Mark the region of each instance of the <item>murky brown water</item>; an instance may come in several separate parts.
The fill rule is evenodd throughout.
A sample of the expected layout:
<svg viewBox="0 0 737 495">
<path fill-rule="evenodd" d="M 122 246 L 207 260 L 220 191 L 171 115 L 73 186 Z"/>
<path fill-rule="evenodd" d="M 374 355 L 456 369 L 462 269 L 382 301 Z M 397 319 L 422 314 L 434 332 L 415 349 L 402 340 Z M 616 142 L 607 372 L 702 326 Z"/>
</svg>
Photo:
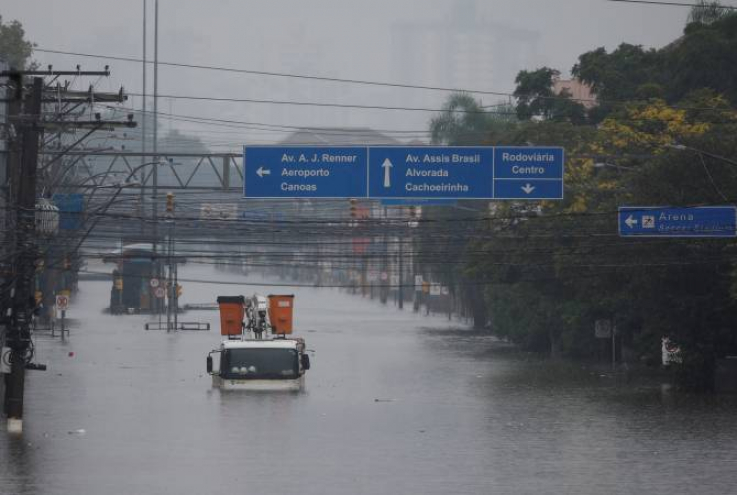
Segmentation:
<svg viewBox="0 0 737 495">
<path fill-rule="evenodd" d="M 737 492 L 737 406 L 732 398 L 705 399 L 662 393 L 659 388 L 616 385 L 611 378 L 564 372 L 537 362 L 525 362 L 487 338 L 446 332 L 447 320 L 424 317 L 328 289 L 295 288 L 296 300 L 296 326 L 315 352 L 304 393 L 223 393 L 212 389 L 205 371 L 205 355 L 220 342 L 216 325 L 211 332 L 164 332 L 143 330 L 144 316 L 113 317 L 99 312 L 109 299 L 109 283 L 85 281 L 69 315 L 83 321 L 66 343 L 41 335 L 36 343 L 40 361 L 49 364 L 48 372 L 29 372 L 24 436 L 20 439 L 0 434 L 0 494 L 163 494 L 404 494 L 573 493 L 723 494 Z M 253 287 L 186 284 L 182 303 L 212 301 L 217 295 L 254 293 Z M 203 267 L 188 267 L 180 277 L 232 280 L 239 278 Z M 216 322 L 217 312 L 187 313 L 182 319 Z"/>
</svg>

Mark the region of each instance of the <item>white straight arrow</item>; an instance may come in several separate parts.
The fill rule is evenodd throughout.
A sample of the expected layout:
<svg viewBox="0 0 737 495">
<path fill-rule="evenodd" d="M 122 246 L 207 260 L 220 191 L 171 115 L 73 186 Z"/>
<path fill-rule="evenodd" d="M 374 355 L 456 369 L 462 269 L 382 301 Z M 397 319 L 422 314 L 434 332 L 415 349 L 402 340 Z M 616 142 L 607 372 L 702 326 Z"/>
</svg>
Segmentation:
<svg viewBox="0 0 737 495">
<path fill-rule="evenodd" d="M 383 161 L 382 167 L 384 170 L 384 181 L 383 185 L 385 189 L 391 187 L 391 178 L 390 171 L 393 166 L 392 162 L 387 158 L 384 162 Z"/>
</svg>

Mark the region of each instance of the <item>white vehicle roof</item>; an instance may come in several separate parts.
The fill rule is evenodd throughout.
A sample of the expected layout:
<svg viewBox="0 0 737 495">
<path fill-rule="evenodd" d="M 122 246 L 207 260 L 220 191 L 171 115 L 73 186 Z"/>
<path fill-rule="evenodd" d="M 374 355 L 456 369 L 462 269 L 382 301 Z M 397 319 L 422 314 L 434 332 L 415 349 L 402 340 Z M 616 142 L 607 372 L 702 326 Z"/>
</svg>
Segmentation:
<svg viewBox="0 0 737 495">
<path fill-rule="evenodd" d="M 222 341 L 222 349 L 254 349 L 258 348 L 271 349 L 277 349 L 281 348 L 288 349 L 297 349 L 298 340 L 282 339 L 274 339 L 272 340 L 238 340 Z"/>
</svg>

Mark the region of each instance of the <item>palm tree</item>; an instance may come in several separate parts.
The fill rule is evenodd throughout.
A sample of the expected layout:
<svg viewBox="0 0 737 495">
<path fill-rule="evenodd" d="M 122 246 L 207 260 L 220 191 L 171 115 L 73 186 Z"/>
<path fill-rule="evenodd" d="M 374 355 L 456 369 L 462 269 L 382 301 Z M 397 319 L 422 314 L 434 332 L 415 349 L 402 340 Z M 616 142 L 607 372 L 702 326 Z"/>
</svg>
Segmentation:
<svg viewBox="0 0 737 495">
<path fill-rule="evenodd" d="M 490 115 L 484 108 L 481 103 L 467 93 L 453 93 L 445 103 L 441 114 L 433 118 L 430 123 L 431 139 L 433 144 L 455 145 L 476 144 L 483 139 L 485 133 L 488 132 L 491 120 Z"/>
</svg>

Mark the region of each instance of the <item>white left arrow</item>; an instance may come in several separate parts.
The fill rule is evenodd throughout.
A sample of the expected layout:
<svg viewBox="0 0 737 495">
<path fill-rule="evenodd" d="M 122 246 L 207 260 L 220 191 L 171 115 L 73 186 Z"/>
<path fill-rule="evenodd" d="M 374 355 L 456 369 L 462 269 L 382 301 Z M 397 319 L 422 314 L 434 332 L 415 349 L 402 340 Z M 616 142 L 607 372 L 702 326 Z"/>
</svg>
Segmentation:
<svg viewBox="0 0 737 495">
<path fill-rule="evenodd" d="M 625 221 L 625 223 L 630 229 L 632 228 L 636 225 L 638 224 L 638 220 L 636 220 L 631 213 Z"/>
<path fill-rule="evenodd" d="M 268 169 L 264 169 L 263 167 L 259 167 L 256 172 L 259 177 L 263 178 L 264 175 L 270 175 L 271 171 Z"/>
<path fill-rule="evenodd" d="M 390 172 L 393 165 L 392 163 L 388 158 L 383 162 L 382 167 L 384 170 L 384 183 L 383 185 L 385 189 L 391 187 L 391 174 Z"/>
</svg>

